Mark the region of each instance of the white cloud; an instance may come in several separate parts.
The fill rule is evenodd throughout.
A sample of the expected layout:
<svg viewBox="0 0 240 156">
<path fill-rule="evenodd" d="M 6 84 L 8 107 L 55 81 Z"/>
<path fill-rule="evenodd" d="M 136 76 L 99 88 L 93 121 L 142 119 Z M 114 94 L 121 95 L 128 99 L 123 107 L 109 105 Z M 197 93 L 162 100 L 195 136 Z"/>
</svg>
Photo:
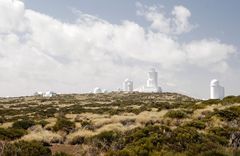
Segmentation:
<svg viewBox="0 0 240 156">
<path fill-rule="evenodd" d="M 189 18 L 191 17 L 191 13 L 188 9 L 183 6 L 175 6 L 172 12 L 172 15 L 176 16 L 172 19 L 176 26 L 175 27 L 175 32 L 176 34 L 180 34 L 191 31 L 191 30 L 193 27 L 189 22 Z"/>
<path fill-rule="evenodd" d="M 176 84 L 176 86 L 170 86 L 183 90 L 176 78 L 179 71 L 185 71 L 187 67 L 198 67 L 209 72 L 215 72 L 220 73 L 230 68 L 227 61 L 236 50 L 234 46 L 222 43 L 217 40 L 213 40 L 205 39 L 188 43 L 182 44 L 175 38 L 171 36 L 172 33 L 179 34 L 190 31 L 193 26 L 188 22 L 191 15 L 189 10 L 182 6 L 176 6 L 172 12 L 173 17 L 167 18 L 164 13 L 159 11 L 157 7 L 150 7 L 140 13 L 150 21 L 152 29 L 157 29 L 158 31 L 149 30 L 132 21 L 124 21 L 120 24 L 113 24 L 103 19 L 90 15 L 79 12 L 79 18 L 73 23 L 65 23 L 54 18 L 29 9 L 25 9 L 23 2 L 16 0 L 0 0 L 0 32 L 0 67 L 2 75 L 0 77 L 0 85 L 2 89 L 0 95 L 10 95 L 29 94 L 37 90 L 44 90 L 51 89 L 63 92 L 71 92 L 86 91 L 97 86 L 110 89 L 121 87 L 121 81 L 128 77 L 134 79 L 136 87 L 146 80 L 139 78 L 145 76 L 145 73 L 148 68 L 154 66 L 160 71 L 160 77 L 168 77 L 162 80 L 167 84 Z"/>
<path fill-rule="evenodd" d="M 0 3 L 0 33 L 5 33 L 13 31 L 20 31 L 24 29 L 23 21 L 24 11 L 24 6 L 23 2 L 22 2 L 18 0 L 1 0 Z"/>
<path fill-rule="evenodd" d="M 151 27 L 152 29 L 162 33 L 179 35 L 183 33 L 185 33 L 191 31 L 194 27 L 191 23 L 190 25 L 189 18 L 191 17 L 191 13 L 188 9 L 183 6 L 179 5 L 180 6 L 175 6 L 173 10 L 172 11 L 172 16 L 167 17 L 167 16 L 163 11 L 163 6 L 157 7 L 159 6 L 146 6 L 138 2 L 136 6 L 137 6 L 139 10 L 137 12 L 138 15 L 145 17 L 147 21 L 151 22 Z"/>
<path fill-rule="evenodd" d="M 183 46 L 184 51 L 186 51 L 188 60 L 189 63 L 197 65 L 201 67 L 207 67 L 205 68 L 211 67 L 216 71 L 220 72 L 224 72 L 227 70 L 228 66 L 228 63 L 227 65 L 226 61 L 236 50 L 234 46 L 225 44 L 220 42 L 221 41 L 216 40 L 202 39 L 204 40 L 197 41 L 193 41 Z"/>
</svg>

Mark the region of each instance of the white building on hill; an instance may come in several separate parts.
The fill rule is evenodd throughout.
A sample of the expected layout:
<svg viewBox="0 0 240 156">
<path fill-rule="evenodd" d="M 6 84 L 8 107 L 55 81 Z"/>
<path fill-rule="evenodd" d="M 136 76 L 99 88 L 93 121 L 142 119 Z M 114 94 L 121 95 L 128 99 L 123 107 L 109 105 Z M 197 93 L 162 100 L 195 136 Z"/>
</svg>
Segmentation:
<svg viewBox="0 0 240 156">
<path fill-rule="evenodd" d="M 102 89 L 98 87 L 96 87 L 95 89 L 94 87 L 93 93 L 95 94 L 102 93 Z"/>
<path fill-rule="evenodd" d="M 126 92 L 133 92 L 133 81 L 129 80 L 130 79 L 125 79 L 125 81 L 123 83 L 123 91 Z"/>
<path fill-rule="evenodd" d="M 217 79 L 213 79 L 210 84 L 210 99 L 223 99 L 225 95 L 225 91 L 224 87 L 223 87 L 220 85 L 218 80 Z"/>
<path fill-rule="evenodd" d="M 57 95 L 58 94 L 52 91 L 48 91 L 44 93 L 43 92 L 43 97 L 52 97 Z"/>
<path fill-rule="evenodd" d="M 161 93 L 162 91 L 161 87 L 158 86 L 158 74 L 154 68 L 152 68 L 148 73 L 147 85 L 139 89 L 140 92 L 150 92 Z"/>
</svg>

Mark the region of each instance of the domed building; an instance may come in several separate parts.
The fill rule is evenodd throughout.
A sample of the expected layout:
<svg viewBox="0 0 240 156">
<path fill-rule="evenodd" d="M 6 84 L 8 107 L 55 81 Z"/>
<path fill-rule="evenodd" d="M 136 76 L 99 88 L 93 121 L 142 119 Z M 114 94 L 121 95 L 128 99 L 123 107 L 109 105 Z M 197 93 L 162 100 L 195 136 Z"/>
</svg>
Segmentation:
<svg viewBox="0 0 240 156">
<path fill-rule="evenodd" d="M 129 80 L 130 79 L 125 79 L 125 81 L 123 83 L 123 91 L 126 92 L 133 92 L 133 81 Z"/>
<path fill-rule="evenodd" d="M 93 94 L 94 93 L 95 94 L 102 93 L 102 89 L 98 87 L 94 88 Z"/>
<path fill-rule="evenodd" d="M 213 79 L 212 81 L 211 79 L 210 86 L 210 99 L 223 99 L 225 95 L 225 91 L 224 87 L 222 87 L 217 79 Z"/>
<path fill-rule="evenodd" d="M 142 88 L 139 89 L 140 92 L 147 92 L 152 93 L 150 92 L 157 93 L 161 93 L 162 91 L 161 87 L 159 86 L 158 85 L 158 74 L 154 68 L 152 68 L 148 73 L 147 85 L 142 87 Z"/>
</svg>

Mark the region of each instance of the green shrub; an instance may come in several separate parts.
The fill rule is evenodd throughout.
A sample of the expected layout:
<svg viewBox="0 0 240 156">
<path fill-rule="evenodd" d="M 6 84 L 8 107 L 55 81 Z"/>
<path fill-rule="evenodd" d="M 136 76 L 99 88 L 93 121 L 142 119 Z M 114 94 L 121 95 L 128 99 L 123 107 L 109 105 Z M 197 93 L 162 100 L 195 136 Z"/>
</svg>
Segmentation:
<svg viewBox="0 0 240 156">
<path fill-rule="evenodd" d="M 48 147 L 42 146 L 44 145 L 40 142 L 35 141 L 29 142 L 24 141 L 20 141 L 12 144 L 9 143 L 4 147 L 3 152 L 3 156 L 52 156 L 51 151 Z"/>
<path fill-rule="evenodd" d="M 122 149 L 124 150 L 116 151 L 110 151 L 105 155 L 108 156 L 134 156 L 137 154 L 133 154 L 135 153 L 131 151 L 126 149 Z"/>
<path fill-rule="evenodd" d="M 83 144 L 85 140 L 85 137 L 81 136 L 76 136 L 71 140 L 70 140 L 69 144 L 74 145 L 79 144 Z"/>
<path fill-rule="evenodd" d="M 221 136 L 220 136 L 213 134 L 207 134 L 206 137 L 213 142 L 217 143 L 224 146 L 228 145 L 229 141 L 228 138 Z"/>
<path fill-rule="evenodd" d="M 83 120 L 85 121 L 81 121 L 81 126 L 85 129 L 90 130 L 94 130 L 94 127 L 91 121 Z"/>
<path fill-rule="evenodd" d="M 217 99 L 208 99 L 210 100 L 203 101 L 202 104 L 206 105 L 210 105 L 217 104 L 221 103 L 221 100 Z"/>
<path fill-rule="evenodd" d="M 62 130 L 67 132 L 68 133 L 74 130 L 75 126 L 75 123 L 64 118 L 58 118 L 57 122 L 56 123 L 53 128 L 54 131 L 57 131 Z"/>
<path fill-rule="evenodd" d="M 202 156 L 230 156 L 227 154 L 225 154 L 225 152 L 217 150 L 211 150 L 209 151 L 203 152 L 199 155 Z"/>
<path fill-rule="evenodd" d="M 184 111 L 178 110 L 171 110 L 167 112 L 165 116 L 167 117 L 180 119 L 188 117 L 187 116 L 187 115 Z"/>
<path fill-rule="evenodd" d="M 72 156 L 63 152 L 58 152 L 53 155 L 54 156 Z"/>
<path fill-rule="evenodd" d="M 229 96 L 225 97 L 222 101 L 223 101 L 223 104 L 229 104 L 240 103 L 240 96 Z"/>
<path fill-rule="evenodd" d="M 193 121 L 188 123 L 187 122 L 186 126 L 193 127 L 199 129 L 205 129 L 206 127 L 205 123 L 201 121 Z"/>
<path fill-rule="evenodd" d="M 27 120 L 23 119 L 24 120 L 14 122 L 12 126 L 13 128 L 18 129 L 23 129 L 27 130 L 28 128 L 33 126 L 34 124 L 35 126 L 35 122 L 31 120 Z"/>
<path fill-rule="evenodd" d="M 25 130 L 21 129 L 16 129 L 10 128 L 8 129 L 0 128 L 0 140 L 13 140 L 17 139 L 21 137 L 27 133 Z"/>
<path fill-rule="evenodd" d="M 232 121 L 240 117 L 240 107 L 238 106 L 234 106 L 227 108 L 223 110 L 215 110 L 215 114 L 217 115 L 223 119 L 227 121 Z"/>
<path fill-rule="evenodd" d="M 36 123 L 39 124 L 43 127 L 44 127 L 48 124 L 50 123 L 44 120 L 42 120 Z"/>
<path fill-rule="evenodd" d="M 5 121 L 4 117 L 0 117 L 0 124 L 3 124 Z"/>
<path fill-rule="evenodd" d="M 223 127 L 213 127 L 209 129 L 208 132 L 209 134 L 213 134 L 218 136 L 223 137 L 227 139 L 229 139 L 231 134 L 236 131 L 238 131 L 238 130 L 237 128 Z"/>
<path fill-rule="evenodd" d="M 105 131 L 91 138 L 93 144 L 99 148 L 104 148 L 104 150 L 106 150 L 116 141 L 120 138 L 119 135 L 119 133 L 112 131 Z"/>
</svg>

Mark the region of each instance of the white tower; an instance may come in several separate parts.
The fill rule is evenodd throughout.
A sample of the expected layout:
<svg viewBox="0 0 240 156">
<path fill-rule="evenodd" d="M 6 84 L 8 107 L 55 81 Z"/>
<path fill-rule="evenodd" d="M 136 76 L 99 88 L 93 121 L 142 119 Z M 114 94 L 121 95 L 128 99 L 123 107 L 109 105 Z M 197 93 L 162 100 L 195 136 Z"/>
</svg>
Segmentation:
<svg viewBox="0 0 240 156">
<path fill-rule="evenodd" d="M 225 95 L 224 96 L 225 92 L 224 87 L 220 86 L 219 81 L 217 79 L 213 79 L 210 84 L 210 99 L 223 99 Z"/>
<path fill-rule="evenodd" d="M 152 70 L 151 68 L 148 74 L 147 87 L 158 87 L 158 74 L 153 67 Z"/>
<path fill-rule="evenodd" d="M 125 81 L 123 83 L 123 91 L 128 92 L 132 92 L 133 90 L 133 81 L 129 80 L 130 79 L 125 79 Z"/>
<path fill-rule="evenodd" d="M 146 86 L 144 86 L 138 90 L 141 92 L 156 93 L 161 93 L 162 91 L 161 87 L 158 86 L 158 74 L 154 68 L 152 68 L 148 73 L 148 77 Z"/>
</svg>

